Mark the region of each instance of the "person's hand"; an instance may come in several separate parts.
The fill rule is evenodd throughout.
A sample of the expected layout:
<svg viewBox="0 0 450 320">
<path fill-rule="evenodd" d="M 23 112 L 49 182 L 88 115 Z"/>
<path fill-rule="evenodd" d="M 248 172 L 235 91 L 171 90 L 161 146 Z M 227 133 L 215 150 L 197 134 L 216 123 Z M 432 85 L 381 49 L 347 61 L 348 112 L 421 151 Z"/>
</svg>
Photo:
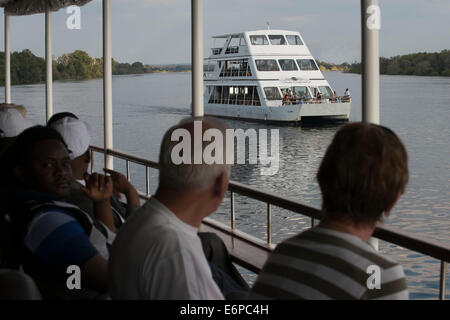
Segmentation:
<svg viewBox="0 0 450 320">
<path fill-rule="evenodd" d="M 84 177 L 86 183 L 86 187 L 82 186 L 81 189 L 89 198 L 95 202 L 99 202 L 108 200 L 111 196 L 113 189 L 113 183 L 111 177 L 100 174 L 95 173 L 91 175 L 85 172 Z"/>
<path fill-rule="evenodd" d="M 118 172 L 105 168 L 104 167 L 104 172 L 111 175 L 110 176 L 113 182 L 113 192 L 120 201 L 121 193 L 125 194 L 127 200 L 127 204 L 135 208 L 140 207 L 140 203 L 139 196 L 137 191 L 134 187 L 127 179 L 124 175 Z"/>
<path fill-rule="evenodd" d="M 103 171 L 107 174 L 109 174 L 111 179 L 112 179 L 113 185 L 113 192 L 115 196 L 119 199 L 120 199 L 120 194 L 122 193 L 126 195 L 129 194 L 130 191 L 134 189 L 132 185 L 123 174 L 120 173 L 110 169 L 104 168 Z"/>
</svg>

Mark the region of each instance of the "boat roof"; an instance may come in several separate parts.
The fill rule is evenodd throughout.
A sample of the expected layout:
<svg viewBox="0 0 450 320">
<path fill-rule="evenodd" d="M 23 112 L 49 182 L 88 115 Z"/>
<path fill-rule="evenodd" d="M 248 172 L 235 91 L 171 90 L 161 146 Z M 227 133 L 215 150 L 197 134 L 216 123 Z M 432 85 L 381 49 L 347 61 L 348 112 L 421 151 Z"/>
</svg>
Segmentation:
<svg viewBox="0 0 450 320">
<path fill-rule="evenodd" d="M 244 34 L 255 34 L 259 35 L 264 34 L 277 34 L 281 33 L 286 34 L 298 34 L 300 33 L 296 31 L 286 30 L 273 29 L 275 30 L 269 29 L 260 29 L 262 30 L 247 31 L 235 33 L 231 33 L 222 35 L 213 36 L 212 38 L 215 39 L 222 38 L 235 37 L 239 37 Z"/>
</svg>

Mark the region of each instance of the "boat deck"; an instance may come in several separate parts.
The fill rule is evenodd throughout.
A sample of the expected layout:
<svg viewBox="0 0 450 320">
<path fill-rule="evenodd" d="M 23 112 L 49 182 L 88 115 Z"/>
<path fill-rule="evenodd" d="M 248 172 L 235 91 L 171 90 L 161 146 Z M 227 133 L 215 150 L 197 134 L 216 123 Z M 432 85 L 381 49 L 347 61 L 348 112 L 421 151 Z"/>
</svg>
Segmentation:
<svg viewBox="0 0 450 320">
<path fill-rule="evenodd" d="M 274 206 L 294 212 L 310 218 L 312 226 L 324 216 L 318 209 L 307 206 L 295 200 L 256 189 L 231 180 L 228 189 L 231 195 L 231 225 L 227 226 L 210 218 L 204 219 L 201 230 L 205 232 L 214 232 L 223 240 L 234 262 L 251 271 L 259 273 L 268 257 L 275 246 L 272 242 L 271 208 Z M 411 250 L 440 261 L 439 288 L 439 299 L 445 299 L 446 287 L 447 262 L 450 262 L 450 247 L 437 242 L 404 232 L 399 230 L 379 223 L 376 228 L 373 236 L 389 243 Z M 236 229 L 235 225 L 235 210 L 234 199 L 236 193 L 267 204 L 267 241 L 263 241 Z M 126 176 L 130 178 L 130 163 L 141 165 L 145 167 L 146 175 L 146 192 L 140 192 L 141 199 L 150 199 L 150 168 L 157 169 L 159 163 L 113 150 L 105 150 L 99 147 L 91 146 L 91 172 L 94 168 L 94 152 L 125 160 L 127 169 Z"/>
</svg>

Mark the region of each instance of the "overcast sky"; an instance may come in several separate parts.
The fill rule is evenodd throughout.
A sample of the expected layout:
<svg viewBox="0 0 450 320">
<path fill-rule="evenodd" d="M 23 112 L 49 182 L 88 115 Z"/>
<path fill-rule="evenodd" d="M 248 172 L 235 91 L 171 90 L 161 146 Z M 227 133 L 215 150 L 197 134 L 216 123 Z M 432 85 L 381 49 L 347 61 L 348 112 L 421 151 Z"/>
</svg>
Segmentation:
<svg viewBox="0 0 450 320">
<path fill-rule="evenodd" d="M 205 57 L 209 55 L 210 39 L 213 35 L 252 30 L 265 29 L 269 21 L 271 29 L 299 30 L 316 59 L 337 63 L 360 61 L 360 0 L 204 0 L 204 25 Z M 146 64 L 190 63 L 190 4 L 191 0 L 111 0 L 112 26 L 112 53 L 114 58 L 121 62 L 129 62 L 140 61 Z M 380 54 L 385 57 L 423 51 L 432 52 L 450 49 L 450 0 L 380 0 L 381 13 Z M 53 53 L 57 56 L 79 49 L 87 51 L 91 56 L 98 57 L 102 56 L 102 0 L 94 0 L 81 8 L 81 30 L 68 30 L 65 23 L 69 16 L 64 9 L 53 14 Z M 14 52 L 28 48 L 38 55 L 44 57 L 44 28 L 45 18 L 43 14 L 11 18 L 11 47 Z M 0 32 L 0 51 L 3 43 L 3 32 Z M 3 14 L 0 21 L 3 30 Z"/>
</svg>

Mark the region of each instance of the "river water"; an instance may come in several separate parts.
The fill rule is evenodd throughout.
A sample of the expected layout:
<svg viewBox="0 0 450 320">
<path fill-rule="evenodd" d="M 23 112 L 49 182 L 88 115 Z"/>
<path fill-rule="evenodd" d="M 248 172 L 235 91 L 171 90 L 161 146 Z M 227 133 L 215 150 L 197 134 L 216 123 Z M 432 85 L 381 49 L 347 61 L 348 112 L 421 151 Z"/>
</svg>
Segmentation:
<svg viewBox="0 0 450 320">
<path fill-rule="evenodd" d="M 450 147 L 448 141 L 450 134 L 450 78 L 437 77 L 381 76 L 381 123 L 395 131 L 405 144 L 409 154 L 410 179 L 406 191 L 385 223 L 404 231 L 450 245 Z M 113 78 L 113 116 L 115 149 L 157 161 L 161 137 L 167 128 L 189 115 L 191 98 L 191 73 L 162 73 L 133 76 L 117 76 Z M 264 176 L 260 174 L 260 165 L 235 165 L 232 171 L 232 179 L 257 188 L 283 195 L 314 207 L 320 208 L 321 197 L 315 175 L 325 151 L 339 125 L 293 126 L 270 125 L 233 120 L 225 120 L 230 128 L 280 129 L 280 168 L 275 176 Z M 103 96 L 101 79 L 78 82 L 54 82 L 54 112 L 71 111 L 90 124 L 94 135 L 93 144 L 103 146 Z M 439 286 L 439 261 L 380 241 L 380 250 L 399 261 L 404 267 L 412 298 L 418 299 L 437 298 Z M 238 195 L 236 199 L 237 228 L 262 239 L 266 238 L 266 205 Z M 27 106 L 28 116 L 35 124 L 44 124 L 45 88 L 43 84 L 15 86 L 12 89 L 13 102 Z M 342 95 L 345 88 L 349 88 L 353 97 L 351 121 L 359 121 L 361 117 L 361 75 L 325 71 L 325 75 L 334 90 Z M 273 241 L 276 243 L 301 231 L 310 226 L 310 220 L 284 210 L 273 208 Z M 143 191 L 145 184 L 145 170 L 141 167 L 131 165 L 133 183 Z M 212 218 L 229 224 L 229 194 Z M 156 189 L 157 171 L 151 170 L 151 193 Z M 114 168 L 125 173 L 125 163 L 116 159 Z M 256 275 L 245 271 L 246 277 L 250 283 L 254 281 Z M 97 170 L 101 169 L 101 162 L 98 156 L 95 162 Z M 449 277 L 446 287 L 450 287 Z"/>
</svg>

